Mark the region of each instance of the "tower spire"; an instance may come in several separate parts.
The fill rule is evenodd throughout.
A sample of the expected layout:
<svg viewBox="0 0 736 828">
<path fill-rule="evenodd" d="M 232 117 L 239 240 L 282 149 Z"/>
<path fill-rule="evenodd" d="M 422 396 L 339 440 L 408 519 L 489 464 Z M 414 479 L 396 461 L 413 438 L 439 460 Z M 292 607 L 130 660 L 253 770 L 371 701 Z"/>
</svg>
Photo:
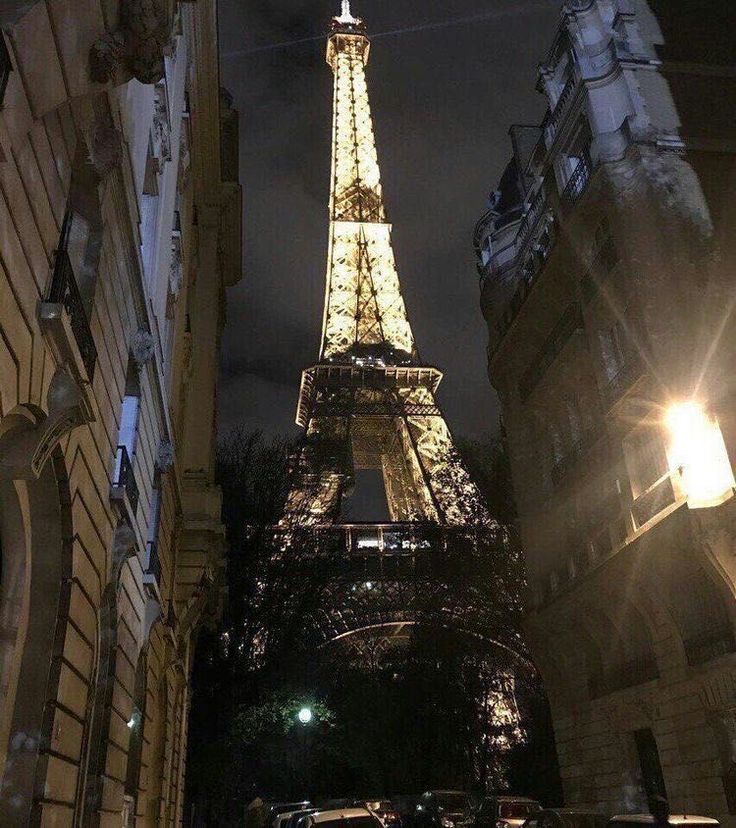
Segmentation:
<svg viewBox="0 0 736 828">
<path fill-rule="evenodd" d="M 335 18 L 339 23 L 354 23 L 358 22 L 358 18 L 354 18 L 351 12 L 350 0 L 342 0 L 341 7 L 341 12 L 340 16 Z"/>
</svg>

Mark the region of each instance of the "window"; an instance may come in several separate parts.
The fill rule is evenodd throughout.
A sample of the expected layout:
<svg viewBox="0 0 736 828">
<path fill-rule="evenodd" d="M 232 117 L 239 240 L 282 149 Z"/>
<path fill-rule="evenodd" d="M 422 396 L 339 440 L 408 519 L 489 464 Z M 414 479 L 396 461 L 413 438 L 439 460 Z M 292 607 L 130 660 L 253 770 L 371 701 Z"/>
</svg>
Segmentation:
<svg viewBox="0 0 736 828">
<path fill-rule="evenodd" d="M 131 355 L 128 364 L 124 396 L 122 401 L 121 414 L 116 457 L 114 480 L 123 483 L 128 474 L 127 469 L 133 457 L 136 447 L 141 395 L 138 369 L 135 361 Z"/>
<path fill-rule="evenodd" d="M 600 355 L 606 378 L 610 383 L 621 372 L 625 363 L 625 334 L 621 321 L 617 321 L 608 328 L 598 332 Z"/>
<path fill-rule="evenodd" d="M 632 495 L 635 499 L 649 488 L 667 473 L 668 467 L 666 453 L 659 433 L 654 429 L 641 429 L 628 437 L 624 445 L 625 460 L 630 479 Z"/>
<path fill-rule="evenodd" d="M 657 745 L 653 732 L 650 728 L 645 728 L 634 731 L 633 736 L 639 761 L 642 786 L 648 799 L 657 796 L 666 798 L 667 796 Z"/>
</svg>

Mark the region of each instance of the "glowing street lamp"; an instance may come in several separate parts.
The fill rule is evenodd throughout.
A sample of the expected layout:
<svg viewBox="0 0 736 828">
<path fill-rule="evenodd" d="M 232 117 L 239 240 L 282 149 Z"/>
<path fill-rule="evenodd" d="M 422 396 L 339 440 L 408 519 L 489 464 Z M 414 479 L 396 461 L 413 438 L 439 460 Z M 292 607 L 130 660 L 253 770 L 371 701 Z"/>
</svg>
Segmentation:
<svg viewBox="0 0 736 828">
<path fill-rule="evenodd" d="M 701 404 L 693 400 L 672 404 L 667 411 L 665 419 L 670 435 L 667 453 L 670 471 L 680 471 L 684 492 L 692 509 L 718 505 L 730 497 L 736 484 L 725 444 L 716 418 L 708 414 Z"/>
<path fill-rule="evenodd" d="M 300 723 L 305 725 L 309 724 L 312 720 L 313 716 L 312 710 L 307 706 L 301 708 L 298 712 L 297 717 Z"/>
</svg>

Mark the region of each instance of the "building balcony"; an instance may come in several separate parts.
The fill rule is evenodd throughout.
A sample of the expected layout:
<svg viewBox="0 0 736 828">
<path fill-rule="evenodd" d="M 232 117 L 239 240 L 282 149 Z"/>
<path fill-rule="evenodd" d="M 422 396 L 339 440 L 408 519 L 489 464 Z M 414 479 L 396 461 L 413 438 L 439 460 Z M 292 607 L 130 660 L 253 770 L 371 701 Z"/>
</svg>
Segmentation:
<svg viewBox="0 0 736 828">
<path fill-rule="evenodd" d="M 126 446 L 118 445 L 116 452 L 113 480 L 111 486 L 111 500 L 124 506 L 132 523 L 136 513 L 139 499 L 139 491 L 131 461 Z"/>
<path fill-rule="evenodd" d="M 39 313 L 40 321 L 50 347 L 58 362 L 71 366 L 82 383 L 92 383 L 97 359 L 97 352 L 84 305 L 76 281 L 73 268 L 67 250 L 62 248 L 56 251 L 51 282 L 47 295 L 40 305 Z"/>
<path fill-rule="evenodd" d="M 561 194 L 560 199 L 563 208 L 568 209 L 572 208 L 582 195 L 587 187 L 593 172 L 593 165 L 590 156 L 586 150 L 581 156 L 575 168 L 570 176 Z"/>
<path fill-rule="evenodd" d="M 579 76 L 574 66 L 570 69 L 570 74 L 555 104 L 554 108 L 549 111 L 543 123 L 543 129 L 547 147 L 549 147 L 553 144 L 555 136 L 560 126 L 569 112 L 578 86 Z"/>
</svg>

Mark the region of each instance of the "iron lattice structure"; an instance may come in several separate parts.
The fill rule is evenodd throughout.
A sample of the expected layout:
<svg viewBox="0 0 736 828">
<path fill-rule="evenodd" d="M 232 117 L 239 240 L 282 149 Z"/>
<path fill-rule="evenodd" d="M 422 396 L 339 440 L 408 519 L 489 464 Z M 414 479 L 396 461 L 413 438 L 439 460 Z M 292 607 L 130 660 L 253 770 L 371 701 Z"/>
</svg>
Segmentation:
<svg viewBox="0 0 736 828">
<path fill-rule="evenodd" d="M 325 56 L 334 74 L 329 244 L 320 361 L 303 372 L 296 421 L 305 430 L 302 445 L 293 460 L 292 483 L 280 529 L 295 536 L 309 527 L 316 534 L 328 527 L 344 526 L 340 518 L 343 498 L 350 494 L 355 469 L 377 469 L 382 472 L 390 518 L 407 539 L 411 525 L 455 528 L 481 527 L 493 534 L 502 534 L 488 513 L 478 491 L 462 463 L 434 395 L 443 376 L 437 368 L 421 363 L 406 310 L 392 248 L 391 225 L 387 223 L 365 73 L 370 47 L 363 21 L 351 15 L 348 1 L 344 0 L 342 14 L 333 19 Z M 389 576 L 384 570 L 369 578 L 351 570 L 340 575 L 332 604 L 319 614 L 322 639 L 335 640 L 363 629 L 397 628 L 411 623 L 418 607 L 417 588 L 427 591 L 427 580 L 406 569 L 406 555 Z M 446 618 L 457 617 L 447 587 L 435 582 L 431 589 L 436 600 L 447 606 Z M 372 608 L 369 613 L 358 599 L 363 596 Z M 381 566 L 387 565 L 387 555 L 382 552 Z M 345 587 L 352 577 L 355 589 Z"/>
</svg>

